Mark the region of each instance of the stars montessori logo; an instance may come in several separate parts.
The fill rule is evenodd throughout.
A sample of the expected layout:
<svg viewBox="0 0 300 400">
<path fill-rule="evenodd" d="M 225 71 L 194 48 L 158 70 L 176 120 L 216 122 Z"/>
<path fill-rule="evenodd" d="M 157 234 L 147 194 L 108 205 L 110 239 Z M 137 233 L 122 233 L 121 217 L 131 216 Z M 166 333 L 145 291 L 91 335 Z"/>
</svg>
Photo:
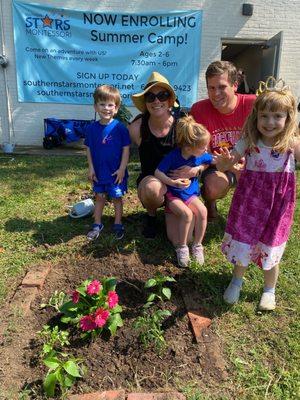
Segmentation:
<svg viewBox="0 0 300 400">
<path fill-rule="evenodd" d="M 66 19 L 64 15 L 52 15 L 48 12 L 41 16 L 29 16 L 25 18 L 25 22 L 26 34 L 29 35 L 40 36 L 71 37 L 71 31 L 70 20 Z"/>
</svg>

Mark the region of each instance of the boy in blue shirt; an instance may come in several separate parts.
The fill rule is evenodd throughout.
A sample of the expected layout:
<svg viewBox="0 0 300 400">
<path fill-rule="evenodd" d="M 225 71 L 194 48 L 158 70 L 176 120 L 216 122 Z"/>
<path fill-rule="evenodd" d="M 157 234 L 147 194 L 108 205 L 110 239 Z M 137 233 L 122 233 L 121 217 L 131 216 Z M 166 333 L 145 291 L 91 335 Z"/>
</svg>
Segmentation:
<svg viewBox="0 0 300 400">
<path fill-rule="evenodd" d="M 121 103 L 121 97 L 119 91 L 114 87 L 107 85 L 103 85 L 97 87 L 93 95 L 94 99 L 94 109 L 101 119 L 89 125 L 86 131 L 86 136 L 84 144 L 87 146 L 88 172 L 88 178 L 93 184 L 93 189 L 95 193 L 95 200 L 94 223 L 87 235 L 87 240 L 93 240 L 97 239 L 104 226 L 101 221 L 104 207 L 106 202 L 106 196 L 109 196 L 113 201 L 115 213 L 115 219 L 113 227 L 113 231 L 117 239 L 122 239 L 124 235 L 124 228 L 122 224 L 123 205 L 122 196 L 127 192 L 127 178 L 128 180 L 127 166 L 129 158 L 129 150 L 130 142 L 129 133 L 126 127 L 120 122 L 113 118 L 117 113 Z"/>
<path fill-rule="evenodd" d="M 177 120 L 176 131 L 176 141 L 178 147 L 167 154 L 159 164 L 155 172 L 155 176 L 167 185 L 166 202 L 166 212 L 172 212 L 179 218 L 178 229 L 178 242 L 176 245 L 176 253 L 179 266 L 186 267 L 190 261 L 189 250 L 187 245 L 189 228 L 194 213 L 195 221 L 194 236 L 192 248 L 192 255 L 200 265 L 204 263 L 204 257 L 202 243 L 206 228 L 207 222 L 207 212 L 206 208 L 199 198 L 200 192 L 198 178 L 194 177 L 187 179 L 176 179 L 172 178 L 172 172 L 187 165 L 191 167 L 197 167 L 202 166 L 199 172 L 213 161 L 212 155 L 206 152 L 209 145 L 210 135 L 204 126 L 195 122 L 192 116 L 187 116 Z"/>
</svg>

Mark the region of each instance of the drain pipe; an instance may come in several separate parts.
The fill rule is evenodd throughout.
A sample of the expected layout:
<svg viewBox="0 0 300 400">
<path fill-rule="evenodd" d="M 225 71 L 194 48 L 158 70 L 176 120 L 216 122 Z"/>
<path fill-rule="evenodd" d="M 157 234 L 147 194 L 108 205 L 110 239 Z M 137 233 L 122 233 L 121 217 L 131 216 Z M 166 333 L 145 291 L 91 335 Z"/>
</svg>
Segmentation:
<svg viewBox="0 0 300 400">
<path fill-rule="evenodd" d="M 5 92 L 7 101 L 6 102 L 7 107 L 8 127 L 9 131 L 8 140 L 10 147 L 13 147 L 15 145 L 14 140 L 14 129 L 11 108 L 10 96 L 8 84 L 7 73 L 6 67 L 8 66 L 8 60 L 5 54 L 5 39 L 4 26 L 3 28 L 4 22 L 3 4 L 2 0 L 0 0 L 1 16 L 1 26 L 2 48 L 2 54 L 0 54 L 0 65 L 3 69 L 4 77 Z"/>
</svg>

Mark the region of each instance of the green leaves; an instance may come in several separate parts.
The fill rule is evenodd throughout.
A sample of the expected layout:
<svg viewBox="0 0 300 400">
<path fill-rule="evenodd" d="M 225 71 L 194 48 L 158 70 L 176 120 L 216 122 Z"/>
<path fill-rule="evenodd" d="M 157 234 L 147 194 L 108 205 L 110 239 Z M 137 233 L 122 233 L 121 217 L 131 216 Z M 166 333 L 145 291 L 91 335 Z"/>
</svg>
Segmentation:
<svg viewBox="0 0 300 400">
<path fill-rule="evenodd" d="M 67 389 L 71 387 L 74 383 L 76 379 L 82 377 L 82 370 L 79 365 L 79 360 L 69 356 L 65 353 L 56 352 L 54 356 L 46 358 L 43 361 L 45 365 L 49 368 L 49 370 L 45 378 L 43 383 L 43 387 L 47 396 L 51 397 L 55 396 L 56 387 L 59 386 L 63 395 L 66 393 Z"/>
<path fill-rule="evenodd" d="M 166 287 L 165 287 L 163 288 L 162 289 L 162 293 L 166 299 L 167 298 L 169 301 L 171 297 L 171 289 L 170 289 Z"/>
<path fill-rule="evenodd" d="M 138 330 L 140 339 L 143 345 L 146 347 L 153 343 L 157 351 L 163 350 L 166 345 L 164 337 L 164 333 L 162 327 L 162 321 L 172 314 L 167 310 L 158 309 L 151 312 L 149 311 L 157 299 L 160 302 L 171 299 L 171 289 L 164 284 L 168 283 L 172 283 L 177 281 L 173 277 L 165 276 L 159 273 L 158 273 L 152 278 L 148 279 L 144 285 L 145 289 L 151 289 L 152 291 L 148 296 L 145 304 L 143 307 L 143 315 L 137 318 L 133 324 L 134 328 Z"/>
<path fill-rule="evenodd" d="M 57 383 L 57 377 L 55 372 L 51 372 L 53 373 L 48 373 L 43 383 L 43 387 L 46 393 L 49 397 L 54 397 L 55 391 L 55 387 Z"/>
<path fill-rule="evenodd" d="M 43 385 L 46 395 L 54 398 L 56 387 L 59 386 L 63 395 L 66 392 L 67 388 L 71 387 L 76 379 L 82 377 L 81 369 L 79 365 L 80 360 L 76 359 L 73 357 L 62 351 L 62 347 L 69 344 L 68 338 L 69 334 L 67 331 L 60 331 L 57 325 L 52 329 L 46 324 L 38 334 L 44 341 L 44 342 L 41 354 L 42 360 L 44 364 L 49 370 L 44 380 Z"/>
<path fill-rule="evenodd" d="M 81 376 L 78 365 L 73 361 L 71 359 L 64 364 L 63 365 L 64 370 L 70 375 L 73 377 L 77 377 L 80 378 Z"/>
<path fill-rule="evenodd" d="M 62 304 L 62 305 L 59 310 L 59 311 L 67 317 L 69 318 L 63 321 L 61 318 L 62 322 L 72 322 L 72 320 L 76 319 L 77 315 L 79 311 L 79 307 L 71 301 L 69 300 Z M 73 321 L 73 323 L 77 323 L 75 322 Z"/>
<path fill-rule="evenodd" d="M 48 303 L 44 303 L 40 305 L 41 308 L 52 307 L 57 311 L 59 311 L 60 307 L 63 305 L 66 300 L 67 295 L 63 292 L 59 292 L 56 290 L 51 296 L 48 301 Z"/>
<path fill-rule="evenodd" d="M 48 325 L 44 325 L 42 330 L 36 333 L 42 338 L 42 339 L 44 343 L 42 350 L 42 355 L 47 356 L 51 355 L 55 349 L 59 349 L 63 347 L 64 345 L 68 345 L 70 343 L 69 342 L 68 338 L 69 334 L 67 331 L 59 330 L 58 326 L 55 326 L 52 330 Z"/>
<path fill-rule="evenodd" d="M 138 317 L 135 321 L 133 325 L 134 328 L 139 331 L 139 337 L 144 347 L 149 347 L 152 343 L 156 349 L 159 353 L 166 347 L 166 343 L 164 337 L 164 332 L 162 326 L 163 320 L 167 317 L 171 315 L 170 311 L 166 310 L 157 310 L 148 314 L 144 313 L 144 315 Z"/>
<path fill-rule="evenodd" d="M 59 364 L 59 359 L 56 357 L 48 357 L 43 360 L 43 362 L 49 369 L 54 370 L 57 368 L 58 368 Z"/>
<path fill-rule="evenodd" d="M 151 293 L 148 297 L 147 299 L 147 303 L 152 302 L 154 301 L 157 296 L 155 293 Z"/>
<path fill-rule="evenodd" d="M 116 287 L 117 282 L 115 278 L 113 277 L 109 277 L 111 278 L 105 278 L 101 280 L 102 284 L 104 293 L 106 294 L 110 291 L 114 291 Z"/>
<path fill-rule="evenodd" d="M 149 278 L 151 279 L 147 280 L 144 287 L 147 289 L 149 289 L 153 288 L 153 290 L 147 298 L 147 302 L 144 307 L 145 308 L 149 308 L 153 303 L 156 300 L 162 301 L 171 299 L 171 290 L 169 287 L 165 286 L 165 283 L 169 282 L 169 283 L 173 282 L 177 282 L 176 281 L 173 277 L 165 276 L 159 273 L 157 273 L 154 278 Z"/>
<path fill-rule="evenodd" d="M 108 328 L 112 335 L 114 335 L 116 332 L 118 327 L 122 327 L 123 325 L 123 321 L 119 313 L 117 313 L 113 315 L 109 318 L 108 324 Z"/>
<path fill-rule="evenodd" d="M 157 285 L 157 283 L 158 283 L 156 279 L 152 278 L 150 278 L 145 284 L 145 288 L 149 288 Z"/>
<path fill-rule="evenodd" d="M 123 104 L 121 104 L 119 108 L 118 112 L 116 116 L 116 120 L 117 119 L 122 122 L 126 125 L 129 123 L 132 117 L 132 115 L 128 108 Z"/>
</svg>

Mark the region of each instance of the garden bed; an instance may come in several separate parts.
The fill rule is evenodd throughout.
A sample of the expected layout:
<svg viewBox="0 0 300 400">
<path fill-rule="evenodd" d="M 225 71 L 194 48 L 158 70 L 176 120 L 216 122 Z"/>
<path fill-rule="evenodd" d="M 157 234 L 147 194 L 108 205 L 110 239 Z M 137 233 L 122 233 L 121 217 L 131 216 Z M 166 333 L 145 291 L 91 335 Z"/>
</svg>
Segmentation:
<svg viewBox="0 0 300 400">
<path fill-rule="evenodd" d="M 57 312 L 51 307 L 41 308 L 41 303 L 47 302 L 54 291 L 70 293 L 83 281 L 88 278 L 101 280 L 102 277 L 115 276 L 118 282 L 116 290 L 119 296 L 119 301 L 123 309 L 122 316 L 124 324 L 113 337 L 102 335 L 90 341 L 82 341 L 79 330 L 71 329 L 70 344 L 66 350 L 84 361 L 87 370 L 83 378 L 78 380 L 71 390 L 72 393 L 85 393 L 97 390 L 108 390 L 122 388 L 128 391 L 156 391 L 181 390 L 188 385 L 196 383 L 201 390 L 215 387 L 225 376 L 225 368 L 221 361 L 220 345 L 217 337 L 208 330 L 204 331 L 204 340 L 202 344 L 196 342 L 191 330 L 182 294 L 191 293 L 192 283 L 185 271 L 177 268 L 170 262 L 159 265 L 143 263 L 137 253 L 125 254 L 117 253 L 97 258 L 80 256 L 73 260 L 66 261 L 53 266 L 46 280 L 45 286 L 39 293 L 32 306 L 32 311 L 27 318 L 20 318 L 10 307 L 10 315 L 6 309 L 3 315 L 15 321 L 14 327 L 7 325 L 2 338 L 2 354 L 5 358 L 0 375 L 7 383 L 7 387 L 14 385 L 30 392 L 30 398 L 42 398 L 42 381 L 47 370 L 39 358 L 42 345 L 40 338 L 35 334 L 46 324 L 52 326 L 59 325 L 63 330 L 67 327 L 60 322 Z M 148 296 L 143 285 L 159 271 L 162 275 L 175 277 L 176 283 L 168 284 L 172 291 L 171 300 L 163 303 L 163 308 L 171 311 L 171 316 L 166 319 L 163 325 L 166 343 L 166 348 L 159 352 L 152 343 L 146 349 L 140 341 L 137 332 L 133 327 L 133 323 L 140 314 Z"/>
</svg>

